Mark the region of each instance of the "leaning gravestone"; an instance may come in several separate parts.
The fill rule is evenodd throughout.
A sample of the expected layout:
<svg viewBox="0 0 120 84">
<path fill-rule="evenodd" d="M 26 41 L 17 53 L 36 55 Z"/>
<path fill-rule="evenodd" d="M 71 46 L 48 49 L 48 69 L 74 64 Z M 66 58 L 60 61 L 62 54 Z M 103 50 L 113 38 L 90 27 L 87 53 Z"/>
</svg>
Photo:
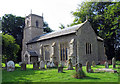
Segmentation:
<svg viewBox="0 0 120 84">
<path fill-rule="evenodd" d="M 93 69 L 91 69 L 91 66 L 89 62 L 87 60 L 86 65 L 86 70 L 88 73 L 92 73 L 93 71 Z"/>
<path fill-rule="evenodd" d="M 73 70 L 73 68 L 72 63 L 70 58 L 68 61 L 68 70 Z"/>
<path fill-rule="evenodd" d="M 45 63 L 46 62 L 42 61 L 40 63 L 40 69 L 45 69 Z"/>
<path fill-rule="evenodd" d="M 83 64 L 79 63 L 75 65 L 76 72 L 80 72 L 82 69 L 82 65 Z"/>
<path fill-rule="evenodd" d="M 112 64 L 113 68 L 116 68 L 116 60 L 113 56 L 112 60 Z"/>
<path fill-rule="evenodd" d="M 39 62 L 34 62 L 33 65 L 33 70 L 39 70 Z"/>
<path fill-rule="evenodd" d="M 58 73 L 62 73 L 63 72 L 63 68 L 64 66 L 62 60 L 58 66 Z"/>
<path fill-rule="evenodd" d="M 51 62 L 50 65 L 51 68 L 54 68 L 55 66 L 54 62 Z"/>
<path fill-rule="evenodd" d="M 47 68 L 50 68 L 50 62 L 48 60 L 47 64 Z"/>
<path fill-rule="evenodd" d="M 76 72 L 74 76 L 75 78 L 79 79 L 85 77 L 85 74 L 83 70 L 82 69 L 82 65 L 83 64 L 79 63 L 75 65 Z"/>
<path fill-rule="evenodd" d="M 13 61 L 8 61 L 7 66 L 7 71 L 14 71 L 15 69 L 15 65 Z"/>
<path fill-rule="evenodd" d="M 104 66 L 105 64 L 105 68 L 109 68 L 109 65 L 107 61 L 105 61 Z"/>
<path fill-rule="evenodd" d="M 58 67 L 58 73 L 62 73 L 63 71 L 63 67 Z"/>
<path fill-rule="evenodd" d="M 95 67 L 95 61 L 92 61 L 92 66 Z"/>
<path fill-rule="evenodd" d="M 19 63 L 20 67 L 21 65 L 21 70 L 26 70 L 26 63 L 24 62 Z"/>
</svg>

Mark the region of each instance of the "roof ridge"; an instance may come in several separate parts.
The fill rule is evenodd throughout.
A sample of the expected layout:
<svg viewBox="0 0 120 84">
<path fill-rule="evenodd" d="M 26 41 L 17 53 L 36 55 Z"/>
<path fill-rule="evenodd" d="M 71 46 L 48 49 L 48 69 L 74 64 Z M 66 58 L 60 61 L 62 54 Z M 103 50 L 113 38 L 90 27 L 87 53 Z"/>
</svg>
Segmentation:
<svg viewBox="0 0 120 84">
<path fill-rule="evenodd" d="M 65 35 L 77 32 L 76 30 L 77 30 L 86 22 L 79 24 L 73 26 L 67 27 L 64 29 L 62 29 L 58 31 L 56 31 L 49 33 L 44 34 L 36 37 L 30 40 L 27 44 L 30 43 L 42 40 L 50 38 L 57 37 L 63 35 Z"/>
</svg>

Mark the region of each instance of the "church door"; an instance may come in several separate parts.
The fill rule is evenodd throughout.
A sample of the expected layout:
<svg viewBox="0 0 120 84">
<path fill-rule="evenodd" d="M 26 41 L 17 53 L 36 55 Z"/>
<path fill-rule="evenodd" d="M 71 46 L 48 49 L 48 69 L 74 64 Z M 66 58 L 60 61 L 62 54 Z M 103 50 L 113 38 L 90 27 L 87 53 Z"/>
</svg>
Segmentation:
<svg viewBox="0 0 120 84">
<path fill-rule="evenodd" d="M 28 55 L 25 55 L 25 62 L 28 63 Z"/>
</svg>

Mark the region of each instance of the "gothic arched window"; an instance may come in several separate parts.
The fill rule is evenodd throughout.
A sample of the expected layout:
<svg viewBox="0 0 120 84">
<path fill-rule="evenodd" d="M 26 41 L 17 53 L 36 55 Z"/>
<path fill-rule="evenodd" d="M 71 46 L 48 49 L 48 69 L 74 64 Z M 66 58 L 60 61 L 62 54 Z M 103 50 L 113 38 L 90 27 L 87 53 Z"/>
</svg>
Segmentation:
<svg viewBox="0 0 120 84">
<path fill-rule="evenodd" d="M 88 43 L 86 43 L 86 54 L 91 54 L 92 52 L 92 44 Z"/>
<path fill-rule="evenodd" d="M 36 23 L 36 27 L 40 26 L 39 25 L 37 20 Z"/>
</svg>

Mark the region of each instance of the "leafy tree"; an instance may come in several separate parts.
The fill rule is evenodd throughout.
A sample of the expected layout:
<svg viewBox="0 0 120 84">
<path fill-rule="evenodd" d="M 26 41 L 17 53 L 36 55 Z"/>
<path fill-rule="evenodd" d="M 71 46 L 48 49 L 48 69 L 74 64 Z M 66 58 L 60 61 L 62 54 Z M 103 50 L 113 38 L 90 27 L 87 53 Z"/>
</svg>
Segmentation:
<svg viewBox="0 0 120 84">
<path fill-rule="evenodd" d="M 22 44 L 23 30 L 23 29 L 25 25 L 25 21 L 24 23 L 25 18 L 16 16 L 11 14 L 5 14 L 2 18 L 2 32 L 4 32 L 6 34 L 12 35 L 16 40 L 17 44 L 21 45 Z"/>
<path fill-rule="evenodd" d="M 21 59 L 21 53 L 22 45 L 23 33 L 23 29 L 25 25 L 25 21 L 24 23 L 25 19 L 26 18 L 17 16 L 10 14 L 5 14 L 2 18 L 2 32 L 4 32 L 6 34 L 12 35 L 15 39 L 17 44 L 20 45 L 21 49 L 20 47 L 18 54 L 17 52 L 18 57 L 17 58 L 19 62 Z"/>
<path fill-rule="evenodd" d="M 59 28 L 61 29 L 64 29 L 66 27 L 62 24 L 61 23 Z"/>
<path fill-rule="evenodd" d="M 78 24 L 84 22 L 86 20 L 86 16 L 88 16 L 88 20 L 91 24 L 93 28 L 97 35 L 98 35 L 104 39 L 104 43 L 106 48 L 106 53 L 108 57 L 108 59 L 110 59 L 114 56 L 118 56 L 114 53 L 118 51 L 114 51 L 117 50 L 118 46 L 120 46 L 119 41 L 120 43 L 120 36 L 119 38 L 120 34 L 119 32 L 120 30 L 119 23 L 120 17 L 119 19 L 120 13 L 120 3 L 118 2 L 119 3 L 111 2 L 84 2 L 80 5 L 79 6 L 75 12 L 72 12 L 73 16 L 75 16 L 75 18 L 72 24 L 70 24 L 70 26 Z"/>
<path fill-rule="evenodd" d="M 53 31 L 49 26 L 47 22 L 43 21 L 45 22 L 43 24 L 44 32 L 48 33 Z"/>
<path fill-rule="evenodd" d="M 109 57 L 108 58 L 110 59 L 114 56 L 116 56 L 117 59 L 119 55 L 117 55 L 116 49 L 117 51 L 119 46 L 120 48 L 120 32 L 119 34 L 120 28 L 120 21 L 119 23 L 120 17 L 120 3 L 112 3 L 111 5 L 107 6 L 105 10 L 104 11 L 103 15 L 104 19 L 104 23 L 100 25 L 99 30 L 99 35 L 101 35 L 105 40 L 105 44 L 107 45 L 105 45 L 107 49 L 106 50 L 107 52 L 106 53 Z"/>
<path fill-rule="evenodd" d="M 17 54 L 20 48 L 21 47 L 17 44 L 16 43 L 15 38 L 11 35 L 6 34 L 2 33 L 2 61 L 5 63 L 10 60 L 12 60 L 16 62 Z"/>
</svg>

